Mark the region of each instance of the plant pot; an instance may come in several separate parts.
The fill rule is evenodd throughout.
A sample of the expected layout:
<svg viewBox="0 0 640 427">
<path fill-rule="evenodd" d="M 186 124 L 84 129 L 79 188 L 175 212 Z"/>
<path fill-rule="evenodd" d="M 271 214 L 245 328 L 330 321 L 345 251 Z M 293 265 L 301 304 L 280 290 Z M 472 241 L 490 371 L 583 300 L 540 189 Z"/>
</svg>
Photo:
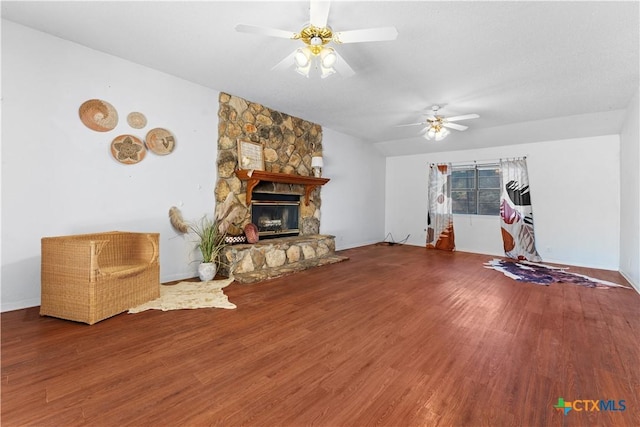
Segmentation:
<svg viewBox="0 0 640 427">
<path fill-rule="evenodd" d="M 201 281 L 208 281 L 212 280 L 215 276 L 217 269 L 216 263 L 201 263 L 198 268 L 199 277 Z"/>
</svg>

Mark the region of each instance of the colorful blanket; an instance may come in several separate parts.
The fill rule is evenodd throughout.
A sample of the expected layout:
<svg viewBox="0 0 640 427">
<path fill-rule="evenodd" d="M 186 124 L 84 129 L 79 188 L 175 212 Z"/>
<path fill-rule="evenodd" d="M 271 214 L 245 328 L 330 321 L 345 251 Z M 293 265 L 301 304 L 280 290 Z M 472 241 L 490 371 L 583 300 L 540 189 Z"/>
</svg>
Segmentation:
<svg viewBox="0 0 640 427">
<path fill-rule="evenodd" d="M 558 267 L 526 261 L 503 259 L 494 259 L 483 264 L 486 268 L 493 269 L 502 272 L 504 275 L 520 282 L 528 282 L 543 285 L 547 285 L 560 282 L 571 283 L 592 288 L 607 289 L 614 287 L 633 289 L 629 286 L 598 279 L 576 273 L 567 272 L 568 267 Z"/>
</svg>

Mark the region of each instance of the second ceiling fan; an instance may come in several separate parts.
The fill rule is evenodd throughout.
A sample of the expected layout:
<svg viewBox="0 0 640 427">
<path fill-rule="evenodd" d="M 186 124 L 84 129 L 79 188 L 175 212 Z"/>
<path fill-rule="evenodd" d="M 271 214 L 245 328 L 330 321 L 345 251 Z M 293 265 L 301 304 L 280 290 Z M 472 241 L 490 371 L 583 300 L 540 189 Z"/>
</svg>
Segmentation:
<svg viewBox="0 0 640 427">
<path fill-rule="evenodd" d="M 330 1 L 324 1 L 310 0 L 310 21 L 299 32 L 295 32 L 247 24 L 239 24 L 235 26 L 236 31 L 302 41 L 304 46 L 295 50 L 272 68 L 274 69 L 285 68 L 295 65 L 296 71 L 308 78 L 312 68 L 319 69 L 322 79 L 337 72 L 347 77 L 353 75 L 355 72 L 333 47 L 329 46 L 330 43 L 338 44 L 394 40 L 397 38 L 398 32 L 394 26 L 335 32 L 328 25 L 328 18 L 330 6 Z"/>
<path fill-rule="evenodd" d="M 468 130 L 468 126 L 458 124 L 453 122 L 464 120 L 479 118 L 480 116 L 476 113 L 450 117 L 446 117 L 440 114 L 439 113 L 441 106 L 435 105 L 431 107 L 431 114 L 427 116 L 426 121 L 409 124 L 399 125 L 396 127 L 413 126 L 421 125 L 425 126 L 422 132 L 427 140 L 435 139 L 437 142 L 443 139 L 450 133 L 448 129 L 454 129 L 460 131 Z"/>
</svg>

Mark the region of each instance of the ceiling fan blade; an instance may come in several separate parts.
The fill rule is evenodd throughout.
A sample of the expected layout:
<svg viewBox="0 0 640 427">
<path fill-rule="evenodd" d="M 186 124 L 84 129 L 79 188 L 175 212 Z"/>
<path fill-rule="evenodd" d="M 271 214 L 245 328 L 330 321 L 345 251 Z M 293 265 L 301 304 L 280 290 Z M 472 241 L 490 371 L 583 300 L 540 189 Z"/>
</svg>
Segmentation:
<svg viewBox="0 0 640 427">
<path fill-rule="evenodd" d="M 449 122 L 463 120 L 479 118 L 480 116 L 477 114 L 469 114 L 465 115 L 451 117 L 447 117 L 446 120 Z"/>
<path fill-rule="evenodd" d="M 416 123 L 406 124 L 397 125 L 394 127 L 404 127 L 420 125 L 425 125 L 425 122 L 418 122 L 420 123 Z"/>
<path fill-rule="evenodd" d="M 392 26 L 393 27 L 384 27 L 338 32 L 334 33 L 334 41 L 337 43 L 345 43 L 366 42 L 377 41 L 396 40 L 398 33 L 396 28 Z"/>
<path fill-rule="evenodd" d="M 327 25 L 328 18 L 330 6 L 330 2 L 328 1 L 311 0 L 310 5 L 310 24 L 318 28 L 325 28 Z"/>
<path fill-rule="evenodd" d="M 355 71 L 351 68 L 341 55 L 336 51 L 334 51 L 336 55 L 337 59 L 334 65 L 333 66 L 339 73 L 345 77 L 349 77 L 354 75 Z"/>
<path fill-rule="evenodd" d="M 464 131 L 464 130 L 468 129 L 468 126 L 460 125 L 460 124 L 444 122 L 443 125 L 443 127 L 445 127 L 453 129 L 460 131 Z"/>
<path fill-rule="evenodd" d="M 294 50 L 281 61 L 275 65 L 273 66 L 271 70 L 284 70 L 289 68 L 294 65 L 294 57 L 296 53 L 296 51 Z"/>
<path fill-rule="evenodd" d="M 237 24 L 235 28 L 238 32 L 250 33 L 282 38 L 295 39 L 296 33 L 289 31 L 277 29 L 258 26 L 246 24 Z"/>
</svg>

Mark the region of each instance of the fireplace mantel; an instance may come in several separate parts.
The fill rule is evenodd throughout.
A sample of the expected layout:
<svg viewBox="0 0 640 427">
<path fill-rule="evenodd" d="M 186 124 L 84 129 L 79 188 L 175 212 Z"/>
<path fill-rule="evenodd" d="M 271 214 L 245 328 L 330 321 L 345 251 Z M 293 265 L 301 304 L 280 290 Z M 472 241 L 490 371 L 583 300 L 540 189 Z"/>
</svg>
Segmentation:
<svg viewBox="0 0 640 427">
<path fill-rule="evenodd" d="M 258 183 L 262 181 L 275 182 L 279 183 L 303 185 L 305 189 L 305 205 L 309 206 L 309 197 L 311 192 L 317 187 L 325 184 L 331 179 L 309 176 L 305 176 L 256 170 L 236 169 L 235 174 L 240 180 L 247 181 L 246 200 L 247 204 L 251 203 L 253 190 Z"/>
</svg>

